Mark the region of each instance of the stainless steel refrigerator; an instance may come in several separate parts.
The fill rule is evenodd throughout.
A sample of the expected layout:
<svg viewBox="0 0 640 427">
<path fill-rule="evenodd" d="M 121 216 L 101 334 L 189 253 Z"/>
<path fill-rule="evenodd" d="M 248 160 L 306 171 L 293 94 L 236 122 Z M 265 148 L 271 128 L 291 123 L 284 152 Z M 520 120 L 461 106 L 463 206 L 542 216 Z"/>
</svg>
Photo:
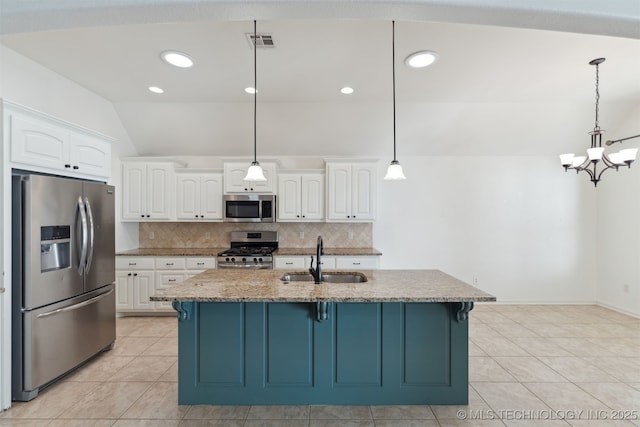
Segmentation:
<svg viewBox="0 0 640 427">
<path fill-rule="evenodd" d="M 114 187 L 105 184 L 43 175 L 20 175 L 16 171 L 12 179 L 12 295 L 12 400 L 26 401 L 35 398 L 40 390 L 103 350 L 110 350 L 115 340 L 115 228 Z"/>
</svg>

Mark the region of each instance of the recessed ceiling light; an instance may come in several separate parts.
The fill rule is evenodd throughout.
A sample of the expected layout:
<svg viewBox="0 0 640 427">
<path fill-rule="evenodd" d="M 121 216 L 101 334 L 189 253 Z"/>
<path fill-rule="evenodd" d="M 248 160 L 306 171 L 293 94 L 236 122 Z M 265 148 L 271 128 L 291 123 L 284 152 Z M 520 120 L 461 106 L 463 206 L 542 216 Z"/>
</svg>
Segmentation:
<svg viewBox="0 0 640 427">
<path fill-rule="evenodd" d="M 343 94 L 351 94 L 355 91 L 354 90 L 352 87 L 346 86 L 342 88 L 341 87 L 340 92 Z"/>
<path fill-rule="evenodd" d="M 162 88 L 155 86 L 151 86 L 147 88 L 149 89 L 148 90 L 154 93 L 160 94 L 164 93 L 164 90 Z"/>
<path fill-rule="evenodd" d="M 254 89 L 256 88 L 250 87 L 246 87 L 244 90 L 245 92 L 249 94 L 254 94 L 258 92 Z"/>
<path fill-rule="evenodd" d="M 430 65 L 436 61 L 438 57 L 437 53 L 432 51 L 420 51 L 410 54 L 405 60 L 406 65 L 412 68 L 422 68 L 426 67 Z"/>
<path fill-rule="evenodd" d="M 161 53 L 161 58 L 166 62 L 171 65 L 182 68 L 189 68 L 193 66 L 194 62 L 192 58 L 188 55 L 184 53 L 176 51 L 165 51 Z"/>
</svg>

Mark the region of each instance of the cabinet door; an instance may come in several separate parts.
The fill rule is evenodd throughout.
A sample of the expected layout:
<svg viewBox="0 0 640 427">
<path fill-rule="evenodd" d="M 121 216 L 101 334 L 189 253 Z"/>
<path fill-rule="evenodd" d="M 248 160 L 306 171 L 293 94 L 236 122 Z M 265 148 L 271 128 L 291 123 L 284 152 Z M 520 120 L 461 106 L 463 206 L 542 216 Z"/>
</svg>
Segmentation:
<svg viewBox="0 0 640 427">
<path fill-rule="evenodd" d="M 200 214 L 202 219 L 217 220 L 221 220 L 223 217 L 222 198 L 223 199 L 222 191 L 223 181 L 221 174 L 202 174 L 200 181 Z"/>
<path fill-rule="evenodd" d="M 123 199 L 123 209 L 122 218 L 125 220 L 133 220 L 140 221 L 147 217 L 147 170 L 146 163 L 140 162 L 127 162 L 123 164 L 123 180 L 122 184 L 123 188 L 122 195 Z"/>
<path fill-rule="evenodd" d="M 133 277 L 131 272 L 120 271 L 116 273 L 116 280 L 115 284 L 116 294 L 116 310 L 129 310 L 133 309 Z"/>
<path fill-rule="evenodd" d="M 303 174 L 301 177 L 301 216 L 303 220 L 311 221 L 324 219 L 325 215 L 325 207 L 324 203 L 325 195 L 325 178 L 323 174 Z"/>
<path fill-rule="evenodd" d="M 188 220 L 194 220 L 200 218 L 201 213 L 200 202 L 201 195 L 200 186 L 200 174 L 183 174 L 181 173 L 176 175 L 177 181 L 177 219 Z"/>
<path fill-rule="evenodd" d="M 11 144 L 11 161 L 28 165 L 40 166 L 57 170 L 72 170 L 69 158 L 69 131 L 28 116 L 12 113 L 9 117 L 9 121 Z"/>
<path fill-rule="evenodd" d="M 224 163 L 224 187 L 226 193 L 248 192 L 250 187 L 246 186 L 244 181 L 249 165 L 248 163 Z"/>
<path fill-rule="evenodd" d="M 149 271 L 142 272 L 133 272 L 133 309 L 153 310 L 156 304 L 149 299 L 155 290 L 153 272 Z"/>
<path fill-rule="evenodd" d="M 175 184 L 173 181 L 173 165 L 161 163 L 147 163 L 147 185 L 148 191 L 147 198 L 148 202 L 147 217 L 156 220 L 170 220 L 174 201 L 173 195 L 175 194 L 173 191 Z"/>
<path fill-rule="evenodd" d="M 109 143 L 89 136 L 76 133 L 72 133 L 70 137 L 70 162 L 73 170 L 80 174 L 93 176 L 107 180 L 110 175 L 111 167 L 111 147 Z"/>
<path fill-rule="evenodd" d="M 374 220 L 375 216 L 375 189 L 376 175 L 375 165 L 363 164 L 364 165 L 354 164 L 352 167 L 352 181 L 351 204 L 351 219 L 358 221 Z"/>
<path fill-rule="evenodd" d="M 332 220 L 345 221 L 351 219 L 351 189 L 352 185 L 351 172 L 351 164 L 327 164 L 327 178 L 328 182 L 327 195 L 327 219 Z"/>
<path fill-rule="evenodd" d="M 299 220 L 301 217 L 300 209 L 301 203 L 300 198 L 301 190 L 300 175 L 289 175 L 281 174 L 278 178 L 278 208 L 277 212 L 278 220 L 285 221 Z"/>
</svg>

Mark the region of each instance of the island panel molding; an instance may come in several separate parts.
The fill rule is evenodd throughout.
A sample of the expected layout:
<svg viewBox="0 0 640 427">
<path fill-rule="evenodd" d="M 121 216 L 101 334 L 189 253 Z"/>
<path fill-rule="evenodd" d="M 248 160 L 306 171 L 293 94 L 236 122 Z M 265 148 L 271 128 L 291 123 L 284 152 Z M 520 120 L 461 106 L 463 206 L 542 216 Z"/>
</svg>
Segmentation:
<svg viewBox="0 0 640 427">
<path fill-rule="evenodd" d="M 327 317 L 322 321 L 315 320 L 317 310 L 314 303 L 226 302 L 219 303 L 173 302 L 180 314 L 179 331 L 179 369 L 178 400 L 181 405 L 201 404 L 224 405 L 319 404 L 363 405 L 380 404 L 452 404 L 463 405 L 468 403 L 468 322 L 458 322 L 456 305 L 447 303 L 326 303 Z"/>
</svg>

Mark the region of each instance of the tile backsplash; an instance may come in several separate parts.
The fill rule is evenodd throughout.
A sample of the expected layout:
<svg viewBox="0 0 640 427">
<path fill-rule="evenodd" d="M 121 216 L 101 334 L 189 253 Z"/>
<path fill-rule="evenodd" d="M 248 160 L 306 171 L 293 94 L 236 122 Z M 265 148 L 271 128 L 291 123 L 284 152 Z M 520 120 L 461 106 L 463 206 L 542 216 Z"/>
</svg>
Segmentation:
<svg viewBox="0 0 640 427">
<path fill-rule="evenodd" d="M 318 235 L 322 235 L 325 247 L 344 248 L 371 248 L 373 239 L 372 233 L 373 227 L 371 223 L 281 223 L 261 224 L 239 223 L 193 222 L 148 222 L 139 224 L 139 248 L 224 248 L 229 246 L 230 231 L 256 230 L 261 231 L 277 231 L 279 235 L 279 246 L 289 248 L 302 248 L 315 247 Z"/>
</svg>

